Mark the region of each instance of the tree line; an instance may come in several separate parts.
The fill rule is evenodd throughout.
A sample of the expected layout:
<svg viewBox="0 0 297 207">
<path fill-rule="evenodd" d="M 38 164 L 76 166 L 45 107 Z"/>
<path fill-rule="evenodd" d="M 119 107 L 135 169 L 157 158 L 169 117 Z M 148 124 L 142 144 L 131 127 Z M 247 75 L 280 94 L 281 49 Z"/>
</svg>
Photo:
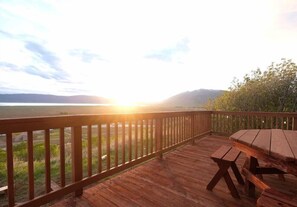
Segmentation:
<svg viewBox="0 0 297 207">
<path fill-rule="evenodd" d="M 280 63 L 276 63 L 272 62 L 271 64 L 266 70 L 262 71 L 259 68 L 244 76 L 242 81 L 235 79 L 232 83 L 231 87 L 221 96 L 214 100 L 210 100 L 207 104 L 207 108 L 213 110 L 236 111 L 256 111 L 279 112 L 297 112 L 297 65 L 292 60 L 286 59 L 282 59 Z"/>
</svg>

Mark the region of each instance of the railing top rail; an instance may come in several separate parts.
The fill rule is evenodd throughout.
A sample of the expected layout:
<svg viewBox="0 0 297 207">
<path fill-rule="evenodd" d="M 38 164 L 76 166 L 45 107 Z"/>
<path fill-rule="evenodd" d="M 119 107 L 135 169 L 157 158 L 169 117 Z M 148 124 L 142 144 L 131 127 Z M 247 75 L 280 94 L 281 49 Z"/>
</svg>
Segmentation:
<svg viewBox="0 0 297 207">
<path fill-rule="evenodd" d="M 67 115 L 59 116 L 37 117 L 20 118 L 4 119 L 0 119 L 0 134 L 18 132 L 39 130 L 48 129 L 68 127 L 76 126 L 80 126 L 93 125 L 101 123 L 107 123 L 121 121 L 125 121 L 142 119 L 146 119 L 163 118 L 175 116 L 183 116 L 200 113 L 204 114 L 207 113 L 211 114 L 211 111 L 184 111 L 180 112 L 168 112 L 146 113 L 119 114 L 114 114 L 80 115 Z"/>
<path fill-rule="evenodd" d="M 253 112 L 239 111 L 233 112 L 235 111 L 212 111 L 213 114 L 217 114 L 230 115 L 255 115 L 272 116 L 284 116 L 293 117 L 297 117 L 297 112 Z"/>
</svg>

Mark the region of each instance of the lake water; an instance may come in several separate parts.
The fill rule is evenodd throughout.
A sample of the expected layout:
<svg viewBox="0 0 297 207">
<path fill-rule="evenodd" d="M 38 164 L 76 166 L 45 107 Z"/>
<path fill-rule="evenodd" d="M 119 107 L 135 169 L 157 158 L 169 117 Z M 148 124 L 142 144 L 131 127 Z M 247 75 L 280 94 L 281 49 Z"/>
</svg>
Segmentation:
<svg viewBox="0 0 297 207">
<path fill-rule="evenodd" d="M 100 104 L 84 103 L 26 103 L 4 102 L 0 102 L 0 106 L 115 106 L 115 104 Z"/>
</svg>

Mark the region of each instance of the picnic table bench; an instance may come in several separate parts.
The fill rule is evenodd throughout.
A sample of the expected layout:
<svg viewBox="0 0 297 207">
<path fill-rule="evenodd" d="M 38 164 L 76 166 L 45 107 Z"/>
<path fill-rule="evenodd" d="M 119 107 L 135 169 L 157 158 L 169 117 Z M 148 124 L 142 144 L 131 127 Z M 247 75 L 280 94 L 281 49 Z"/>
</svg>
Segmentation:
<svg viewBox="0 0 297 207">
<path fill-rule="evenodd" d="M 234 184 L 227 170 L 231 167 L 236 178 L 239 183 L 243 185 L 244 183 L 243 179 L 241 175 L 235 162 L 239 156 L 241 152 L 238 150 L 230 146 L 223 145 L 211 155 L 211 159 L 213 159 L 217 164 L 219 168 L 217 172 L 207 186 L 207 190 L 212 190 L 221 178 L 225 178 L 224 179 L 233 197 L 238 198 L 240 197 Z"/>
</svg>

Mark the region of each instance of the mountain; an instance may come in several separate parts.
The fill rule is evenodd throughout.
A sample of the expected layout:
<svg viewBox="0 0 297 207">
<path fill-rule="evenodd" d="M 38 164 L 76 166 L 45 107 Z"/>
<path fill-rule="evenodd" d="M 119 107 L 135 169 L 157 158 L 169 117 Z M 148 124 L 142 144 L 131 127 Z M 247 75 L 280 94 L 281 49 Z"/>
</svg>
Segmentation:
<svg viewBox="0 0 297 207">
<path fill-rule="evenodd" d="M 115 102 L 111 99 L 102 97 L 81 95 L 71 96 L 43 95 L 45 94 L 0 94 L 0 102 L 5 102 L 28 103 L 80 103 L 103 104 L 110 104 Z M 167 99 L 157 105 L 168 107 L 202 107 L 209 99 L 213 99 L 222 94 L 225 91 L 221 90 L 199 89 L 200 90 L 189 91 L 178 94 Z"/>
<path fill-rule="evenodd" d="M 226 91 L 220 90 L 202 89 L 198 89 L 200 90 L 189 91 L 178 94 L 167 99 L 162 102 L 161 103 L 162 106 L 177 107 L 201 107 L 205 104 L 206 104 L 209 99 L 214 99 L 222 94 Z"/>
<path fill-rule="evenodd" d="M 0 102 L 6 102 L 35 103 L 86 103 L 107 104 L 112 103 L 112 100 L 106 98 L 94 96 L 79 95 L 73 96 L 58 96 L 54 95 L 34 94 L 0 94 Z"/>
</svg>

